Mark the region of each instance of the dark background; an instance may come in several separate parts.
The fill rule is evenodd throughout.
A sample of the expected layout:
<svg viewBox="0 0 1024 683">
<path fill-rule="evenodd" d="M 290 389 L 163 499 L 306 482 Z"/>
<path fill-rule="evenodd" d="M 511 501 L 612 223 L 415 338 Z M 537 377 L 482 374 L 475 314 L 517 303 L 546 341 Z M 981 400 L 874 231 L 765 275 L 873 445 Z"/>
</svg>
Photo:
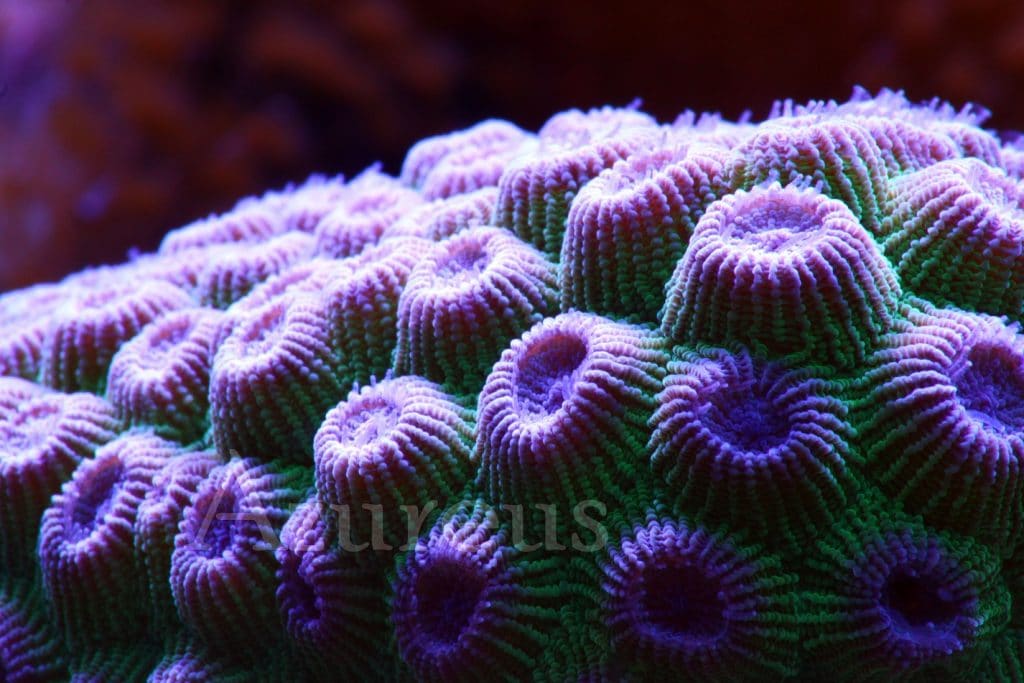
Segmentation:
<svg viewBox="0 0 1024 683">
<path fill-rule="evenodd" d="M 558 109 L 642 101 L 644 110 L 667 122 L 684 109 L 719 111 L 732 119 L 748 109 L 762 119 L 775 99 L 848 98 L 853 86 L 903 88 L 914 101 L 942 96 L 958 106 L 972 100 L 994 111 L 988 125 L 999 130 L 1024 129 L 1024 3 L 999 0 L 866 0 L 845 3 L 634 0 L 627 2 L 531 0 L 437 0 L 428 3 L 393 0 L 222 0 L 0 0 L 0 290 L 58 277 L 89 264 L 122 260 L 130 248 L 153 249 L 165 231 L 200 216 L 230 208 L 238 198 L 319 172 L 352 175 L 378 159 L 389 173 L 397 173 L 406 149 L 421 137 L 464 127 L 486 117 L 502 117 L 533 130 Z"/>
</svg>

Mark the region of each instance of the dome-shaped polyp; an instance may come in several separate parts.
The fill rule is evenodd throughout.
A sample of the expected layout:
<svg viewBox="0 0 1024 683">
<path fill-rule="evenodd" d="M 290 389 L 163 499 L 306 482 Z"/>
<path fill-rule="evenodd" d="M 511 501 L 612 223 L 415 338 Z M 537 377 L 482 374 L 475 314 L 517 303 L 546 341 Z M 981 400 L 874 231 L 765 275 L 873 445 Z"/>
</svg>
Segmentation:
<svg viewBox="0 0 1024 683">
<path fill-rule="evenodd" d="M 491 119 L 461 131 L 424 139 L 410 149 L 403 164 L 401 175 L 402 182 L 420 191 L 427 200 L 449 197 L 496 185 L 505 166 L 531 136 L 507 121 Z"/>
<path fill-rule="evenodd" d="M 1000 141 L 994 133 L 972 124 L 962 121 L 938 121 L 926 126 L 929 130 L 943 134 L 951 140 L 959 153 L 961 157 L 977 159 L 992 167 L 1002 168 L 1003 164 Z"/>
<path fill-rule="evenodd" d="M 538 132 L 539 139 L 546 143 L 578 144 L 583 142 L 632 134 L 638 130 L 651 132 L 657 130 L 657 121 L 647 113 L 641 111 L 635 106 L 619 107 L 605 106 L 584 111 L 577 109 L 571 109 L 554 114 L 541 127 Z"/>
<path fill-rule="evenodd" d="M 853 416 L 865 455 L 867 472 L 890 495 L 933 524 L 978 537 L 1007 549 L 1020 540 L 1024 523 L 1022 467 L 1024 460 L 1024 338 L 997 318 L 927 307 L 909 312 L 910 322 L 885 338 L 879 350 L 872 356 L 863 379 L 863 396 Z"/>
<path fill-rule="evenodd" d="M 258 198 L 244 201 L 236 209 L 250 203 L 267 207 L 282 218 L 286 230 L 296 230 L 309 233 L 314 232 L 319 222 L 339 204 L 346 190 L 346 185 L 342 175 L 331 177 L 315 174 L 299 185 L 290 185 L 280 191 L 269 192 Z"/>
<path fill-rule="evenodd" d="M 726 152 L 720 148 L 695 146 L 688 149 L 670 148 L 636 154 L 604 171 L 582 188 L 570 206 L 561 254 L 561 292 L 563 309 L 575 308 L 618 317 L 633 317 L 653 323 L 665 299 L 664 288 L 687 244 L 698 220 L 708 205 L 727 192 L 724 177 Z"/>
<path fill-rule="evenodd" d="M 130 278 L 137 282 L 157 281 L 169 283 L 189 293 L 194 292 L 209 260 L 220 247 L 215 246 L 189 248 L 169 254 L 156 253 L 135 255 L 131 260 L 112 269 L 117 271 L 116 277 L 123 280 Z"/>
<path fill-rule="evenodd" d="M 625 134 L 609 138 L 585 129 L 577 136 L 541 141 L 535 154 L 522 156 L 509 164 L 500 178 L 496 222 L 500 226 L 508 229 L 553 259 L 557 259 L 561 250 L 567 215 L 572 200 L 585 184 L 618 161 L 642 150 L 652 149 L 659 137 L 650 131 L 632 130 Z"/>
<path fill-rule="evenodd" d="M 653 469 L 666 486 L 665 497 L 674 503 L 674 511 L 694 513 L 700 522 L 712 528 L 724 523 L 731 529 L 745 529 L 766 545 L 796 548 L 833 524 L 855 489 L 853 431 L 846 422 L 847 409 L 837 396 L 837 386 L 809 369 L 792 368 L 753 357 L 746 351 L 709 348 L 694 352 L 684 351 L 670 365 L 652 422 L 654 429 L 649 449 Z"/>
<path fill-rule="evenodd" d="M 498 191 L 496 187 L 485 187 L 475 191 L 433 201 L 413 209 L 385 230 L 382 239 L 401 236 L 408 237 L 419 237 L 435 241 L 440 240 L 472 227 L 493 225 Z"/>
<path fill-rule="evenodd" d="M 638 526 L 609 547 L 603 563 L 602 614 L 616 657 L 642 672 L 645 680 L 671 670 L 681 680 L 704 682 L 777 679 L 795 674 L 800 634 L 797 613 L 797 577 L 786 573 L 776 557 L 734 544 L 730 539 L 681 521 L 653 520 Z"/>
<path fill-rule="evenodd" d="M 540 322 L 504 351 L 487 379 L 479 399 L 476 453 L 480 466 L 476 483 L 484 495 L 495 504 L 559 504 L 598 500 L 613 506 L 644 492 L 647 482 L 645 448 L 649 433 L 647 422 L 653 410 L 667 359 L 658 336 L 635 327 L 617 323 L 591 314 L 569 313 Z"/>
<path fill-rule="evenodd" d="M 240 299 L 261 283 L 311 256 L 314 242 L 313 237 L 305 233 L 292 231 L 280 235 L 264 243 L 259 244 L 217 245 L 205 251 L 206 265 L 198 277 L 194 295 L 203 305 L 224 309 Z"/>
<path fill-rule="evenodd" d="M 982 132 L 977 126 L 987 117 L 987 112 L 971 110 L 971 104 L 959 111 L 954 110 L 951 105 L 935 100 L 923 105 L 911 104 L 902 93 L 883 89 L 876 97 L 872 95 L 856 87 L 853 97 L 844 103 L 813 101 L 805 105 L 795 105 L 791 100 L 776 102 L 770 124 L 806 127 L 817 124 L 834 125 L 854 125 L 860 127 L 877 146 L 884 173 L 890 177 L 928 166 L 939 161 L 960 156 L 961 151 L 953 136 L 946 134 L 947 127 L 959 124 Z"/>
<path fill-rule="evenodd" d="M 807 359 L 846 368 L 862 362 L 892 322 L 900 289 L 894 275 L 871 238 L 845 206 L 814 191 L 774 184 L 732 194 L 712 204 L 698 223 L 688 249 L 671 278 L 662 318 L 662 333 L 678 342 L 690 345 L 740 343 L 771 355 L 798 354 Z"/>
<path fill-rule="evenodd" d="M 319 296 L 332 282 L 344 278 L 351 272 L 353 259 L 338 259 L 317 257 L 297 263 L 253 288 L 250 292 L 228 307 L 218 326 L 212 346 L 215 351 L 245 317 L 273 301 L 284 300 L 304 295 Z"/>
<path fill-rule="evenodd" d="M 947 303 L 965 309 L 1020 317 L 1024 312 L 1024 189 L 1000 170 L 973 159 L 958 159 L 937 164 L 895 179 L 890 197 L 891 213 L 884 223 L 884 251 L 907 289 L 941 304 Z"/>
<path fill-rule="evenodd" d="M 170 586 L 179 617 L 188 630 L 211 649 L 256 660 L 260 654 L 283 637 L 274 598 L 276 587 L 274 549 L 279 540 L 279 534 L 292 508 L 307 497 L 309 483 L 306 468 L 287 465 L 278 461 L 266 463 L 250 459 L 233 459 L 226 464 L 215 468 L 200 485 L 183 514 L 170 564 Z"/>
<path fill-rule="evenodd" d="M 420 194 L 406 187 L 396 179 L 370 169 L 352 181 L 345 189 L 336 207 L 321 219 L 316 228 L 316 254 L 336 258 L 354 256 L 367 247 L 378 242 L 386 229 L 409 211 L 422 204 L 423 199 Z"/>
<path fill-rule="evenodd" d="M 399 374 L 417 374 L 444 385 L 453 392 L 477 394 L 488 372 L 511 340 L 542 319 L 557 312 L 557 268 L 540 253 L 501 229 L 480 227 L 464 232 L 438 244 L 414 267 L 399 299 L 396 368 Z"/>
<path fill-rule="evenodd" d="M 761 125 L 758 132 L 733 150 L 729 173 L 731 186 L 742 189 L 750 189 L 768 182 L 795 183 L 820 186 L 824 193 L 846 205 L 860 224 L 873 233 L 877 230 L 888 187 L 886 165 L 878 145 L 868 131 L 853 121 L 806 116 L 801 118 L 772 120 Z"/>
<path fill-rule="evenodd" d="M 387 659 L 386 644 L 391 633 L 387 618 L 387 578 L 379 566 L 362 560 L 358 553 L 345 550 L 338 542 L 336 512 L 324 506 L 315 495 L 295 509 L 282 531 L 281 543 L 277 550 L 277 604 L 287 636 L 316 681 L 352 680 L 378 680 L 395 674 Z"/>
<path fill-rule="evenodd" d="M 961 152 L 950 137 L 937 130 L 929 130 L 930 126 L 922 126 L 911 122 L 885 116 L 866 116 L 862 117 L 851 117 L 850 122 L 862 127 L 878 145 L 881 156 L 885 164 L 885 170 L 890 177 L 927 167 L 936 163 L 961 156 Z"/>
<path fill-rule="evenodd" d="M 38 379 L 42 364 L 43 347 L 47 331 L 53 316 L 53 311 L 73 295 L 73 288 L 47 284 L 14 291 L 0 295 L 0 377 L 18 377 L 34 381 Z"/>
<path fill-rule="evenodd" d="M 84 390 L 101 393 L 105 388 L 110 362 L 122 344 L 136 336 L 145 326 L 168 312 L 193 306 L 192 300 L 184 291 L 166 283 L 125 278 L 119 281 L 112 279 L 95 285 L 72 297 L 55 312 L 44 343 L 42 378 L 46 385 L 68 392 Z"/>
<path fill-rule="evenodd" d="M 267 206 L 256 203 L 243 203 L 230 212 L 205 218 L 169 232 L 162 241 L 159 250 L 160 254 L 173 254 L 201 247 L 206 247 L 217 244 L 259 243 L 270 239 L 286 230 L 284 222 L 281 217 Z"/>
<path fill-rule="evenodd" d="M 231 332 L 216 351 L 210 382 L 209 397 L 214 440 L 218 451 L 226 458 L 233 455 L 291 459 L 306 462 L 312 453 L 312 438 L 325 413 L 337 400 L 342 391 L 338 375 L 338 361 L 331 347 L 330 326 L 322 301 L 310 295 L 281 296 L 250 312 L 241 311 L 229 317 Z"/>
<path fill-rule="evenodd" d="M 971 673 L 1008 620 L 1009 597 L 999 575 L 999 561 L 986 548 L 966 538 L 949 536 L 929 530 L 921 525 L 875 510 L 862 514 L 851 524 L 841 524 L 804 552 L 809 571 L 801 578 L 808 591 L 805 606 L 815 626 L 805 639 L 811 667 L 832 681 L 973 680 Z"/>
<path fill-rule="evenodd" d="M 177 446 L 148 433 L 128 433 L 101 447 L 94 458 L 83 462 L 43 516 L 40 532 L 39 557 L 44 586 L 54 611 L 55 620 L 67 642 L 78 648 L 86 644 L 129 638 L 145 627 L 147 614 L 145 588 L 134 551 L 133 529 L 140 504 L 151 487 L 154 475 L 176 452 Z"/>
<path fill-rule="evenodd" d="M 149 629 L 152 634 L 167 635 L 180 627 L 169 583 L 171 557 L 183 512 L 201 483 L 221 461 L 213 452 L 188 452 L 169 459 L 154 476 L 152 483 L 139 507 L 133 532 L 135 550 L 148 588 L 149 610 Z"/>
<path fill-rule="evenodd" d="M 365 386 L 328 413 L 314 440 L 314 457 L 317 488 L 321 502 L 340 516 L 347 528 L 341 533 L 354 545 L 372 544 L 371 551 L 383 551 L 407 545 L 410 541 L 409 523 L 433 509 L 445 509 L 460 492 L 469 477 L 473 430 L 473 412 L 458 403 L 437 385 L 418 377 L 401 377 Z"/>
<path fill-rule="evenodd" d="M 224 314 L 214 310 L 197 308 L 173 312 L 146 327 L 139 335 L 124 345 L 114 356 L 108 377 L 107 395 L 122 417 L 132 424 L 150 424 L 185 442 L 200 437 L 207 428 L 209 377 L 213 360 L 215 337 Z"/>
<path fill-rule="evenodd" d="M 539 659 L 557 625 L 561 604 L 559 576 L 549 558 L 517 552 L 497 521 L 498 516 L 485 505 L 465 505 L 441 520 L 399 561 L 391 607 L 391 619 L 399 655 L 417 681 L 448 682 L 492 680 L 518 681 L 530 679 Z"/>
<path fill-rule="evenodd" d="M 346 261 L 352 266 L 349 273 L 330 282 L 323 291 L 327 318 L 331 333 L 331 348 L 339 367 L 339 375 L 346 386 L 368 383 L 373 377 L 382 378 L 392 365 L 397 336 L 397 319 L 398 301 L 413 267 L 433 245 L 421 238 L 403 237 L 385 240 Z"/>
<path fill-rule="evenodd" d="M 338 259 L 318 257 L 299 262 L 255 287 L 252 291 L 231 305 L 226 312 L 229 316 L 244 312 L 251 312 L 276 299 L 297 294 L 312 294 L 319 293 L 333 281 L 342 277 L 350 271 L 352 266 L 349 259 Z"/>
<path fill-rule="evenodd" d="M 41 517 L 52 499 L 83 460 L 91 458 L 95 450 L 115 437 L 122 426 L 113 407 L 98 397 L 84 393 L 69 395 L 53 393 L 19 379 L 0 380 L 0 564 L 5 574 L 14 576 L 34 573 L 37 560 L 36 550 Z"/>
</svg>

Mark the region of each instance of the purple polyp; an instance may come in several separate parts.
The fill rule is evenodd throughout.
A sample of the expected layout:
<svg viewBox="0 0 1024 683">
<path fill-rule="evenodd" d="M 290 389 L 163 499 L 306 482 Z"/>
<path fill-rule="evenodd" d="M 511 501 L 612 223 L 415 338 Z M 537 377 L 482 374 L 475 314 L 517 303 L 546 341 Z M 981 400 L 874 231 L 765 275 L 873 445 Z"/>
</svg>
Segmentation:
<svg viewBox="0 0 1024 683">
<path fill-rule="evenodd" d="M 731 540 L 698 527 L 690 528 L 683 522 L 649 520 L 611 547 L 604 568 L 602 614 L 615 656 L 628 665 L 640 667 L 644 674 L 635 680 L 747 681 L 766 674 L 771 681 L 784 678 L 795 653 L 796 626 L 788 596 L 796 581 L 776 574 L 777 559 L 735 546 Z M 663 679 L 661 672 L 668 671 L 673 675 Z"/>
<path fill-rule="evenodd" d="M 725 614 L 726 605 L 722 597 L 721 587 L 704 572 L 692 566 L 682 565 L 665 567 L 653 566 L 645 570 L 642 580 L 643 594 L 641 609 L 645 619 L 642 627 L 652 638 L 671 642 L 684 647 L 695 649 L 711 645 L 725 634 L 728 624 Z"/>
<path fill-rule="evenodd" d="M 89 470 L 89 479 L 81 483 L 77 497 L 72 499 L 72 508 L 68 511 L 69 519 L 67 537 L 70 542 L 79 542 L 90 536 L 113 505 L 120 487 L 123 474 L 123 467 L 119 459 L 108 459 L 97 471 Z"/>
<path fill-rule="evenodd" d="M 1019 367 L 1020 357 L 1014 350 L 998 344 L 976 343 L 967 354 L 967 367 L 958 375 L 951 378 L 956 386 L 958 399 L 970 417 L 992 431 L 998 433 L 1019 432 L 1024 430 L 1024 374 Z"/>
<path fill-rule="evenodd" d="M 518 411 L 524 421 L 540 420 L 553 414 L 572 396 L 587 354 L 587 345 L 582 337 L 563 331 L 559 331 L 548 335 L 546 339 L 539 340 L 527 349 L 518 360 L 513 378 Z"/>
<path fill-rule="evenodd" d="M 425 649 L 435 652 L 442 652 L 453 648 L 470 623 L 485 587 L 485 577 L 456 561 L 442 559 L 421 570 L 415 581 L 416 617 Z"/>
</svg>

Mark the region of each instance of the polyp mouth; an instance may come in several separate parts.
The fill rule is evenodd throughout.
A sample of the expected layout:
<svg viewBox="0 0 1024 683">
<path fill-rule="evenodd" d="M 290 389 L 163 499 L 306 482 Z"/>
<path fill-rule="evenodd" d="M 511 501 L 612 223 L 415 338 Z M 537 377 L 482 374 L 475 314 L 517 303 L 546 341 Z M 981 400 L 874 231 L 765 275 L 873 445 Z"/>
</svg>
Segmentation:
<svg viewBox="0 0 1024 683">
<path fill-rule="evenodd" d="M 720 587 L 696 567 L 684 566 L 652 567 L 645 570 L 642 581 L 643 593 L 641 608 L 644 619 L 643 627 L 651 635 L 660 640 L 679 641 L 689 648 L 698 648 L 714 642 L 724 634 L 728 624 L 725 614 L 725 604 L 721 597 Z"/>
<path fill-rule="evenodd" d="M 556 331 L 534 341 L 519 357 L 514 373 L 515 396 L 518 412 L 524 421 L 538 421 L 555 414 L 573 394 L 587 355 L 587 343 L 578 335 L 563 331 Z"/>
<path fill-rule="evenodd" d="M 417 619 L 422 633 L 432 647 L 441 650 L 454 647 L 464 631 L 470 624 L 472 618 L 477 609 L 486 584 L 485 578 L 471 567 L 455 561 L 442 560 L 422 569 L 416 579 L 415 592 Z"/>
</svg>

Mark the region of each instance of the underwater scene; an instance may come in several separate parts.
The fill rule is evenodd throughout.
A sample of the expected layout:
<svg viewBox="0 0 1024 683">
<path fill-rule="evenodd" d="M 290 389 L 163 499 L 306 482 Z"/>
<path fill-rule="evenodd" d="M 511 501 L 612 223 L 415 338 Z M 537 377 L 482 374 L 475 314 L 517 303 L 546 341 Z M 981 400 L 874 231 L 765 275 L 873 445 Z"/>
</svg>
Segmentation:
<svg viewBox="0 0 1024 683">
<path fill-rule="evenodd" d="M 993 115 L 982 104 L 881 86 L 797 99 L 779 91 L 764 115 L 750 111 L 778 82 L 751 89 L 755 103 L 701 107 L 679 95 L 621 97 L 614 75 L 596 105 L 537 95 L 532 111 L 501 114 L 460 63 L 441 28 L 423 29 L 415 3 L 154 5 L 152 15 L 122 16 L 123 4 L 0 1 L 0 55 L 10 78 L 0 122 L 0 306 L 0 683 L 447 681 L 631 682 L 1024 681 L 1024 148 L 1010 68 L 991 68 Z M 97 63 L 81 41 L 106 35 L 149 54 L 152 62 Z M 380 85 L 400 73 L 432 92 L 437 104 L 407 107 Z M 199 56 L 198 73 L 155 94 L 148 76 Z M 152 129 L 109 138 L 126 110 Z M 263 73 L 221 100 L 225 73 Z M 480 12 L 455 1 L 438 15 L 468 24 Z M 94 88 L 98 79 L 134 79 L 111 100 Z M 386 55 L 405 69 L 353 76 Z M 909 29 L 877 44 L 922 46 Z M 851 71 L 873 87 L 870 59 Z M 1015 25 L 991 7 L 984 20 Z"/>
</svg>

